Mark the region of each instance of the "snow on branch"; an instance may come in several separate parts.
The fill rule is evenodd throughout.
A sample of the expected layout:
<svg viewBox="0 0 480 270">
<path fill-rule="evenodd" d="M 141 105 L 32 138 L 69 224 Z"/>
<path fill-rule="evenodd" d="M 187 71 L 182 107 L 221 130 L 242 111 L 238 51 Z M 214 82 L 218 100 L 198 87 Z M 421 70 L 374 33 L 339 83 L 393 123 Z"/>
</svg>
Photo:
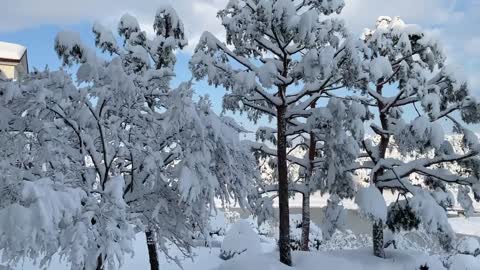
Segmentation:
<svg viewBox="0 0 480 270">
<path fill-rule="evenodd" d="M 251 144 L 250 144 L 253 151 L 259 151 L 269 156 L 277 156 L 277 151 L 264 145 L 264 144 L 252 142 Z M 309 168 L 310 164 L 309 161 L 291 155 L 287 155 L 287 160 L 304 168 Z"/>
</svg>

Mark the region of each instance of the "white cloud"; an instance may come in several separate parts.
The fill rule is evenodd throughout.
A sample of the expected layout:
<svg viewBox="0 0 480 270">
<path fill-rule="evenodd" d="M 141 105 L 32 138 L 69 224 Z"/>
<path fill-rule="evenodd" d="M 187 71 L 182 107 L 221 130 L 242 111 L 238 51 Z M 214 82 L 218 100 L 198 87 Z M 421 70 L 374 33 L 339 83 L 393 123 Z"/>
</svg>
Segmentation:
<svg viewBox="0 0 480 270">
<path fill-rule="evenodd" d="M 126 12 L 130 13 L 138 18 L 145 31 L 152 32 L 151 26 L 156 9 L 159 4 L 170 4 L 175 8 L 183 20 L 190 43 L 188 49 L 191 51 L 203 31 L 207 30 L 222 38 L 225 34 L 216 15 L 217 11 L 225 6 L 229 0 L 162 0 L 158 1 L 146 0 L 88 0 L 76 1 L 54 0 L 3 0 L 1 4 L 2 10 L 7 10 L 0 17 L 0 33 L 16 31 L 46 24 L 65 25 L 99 20 L 111 27 L 115 27 L 120 16 Z M 480 7 L 480 1 L 476 0 L 346 0 L 346 6 L 341 15 L 346 21 L 352 32 L 359 35 L 364 28 L 372 27 L 380 15 L 399 16 L 407 22 L 421 25 L 442 41 L 450 63 L 461 64 L 466 67 L 466 72 L 472 86 L 480 87 L 480 80 L 477 75 L 480 68 L 480 64 L 477 59 L 480 54 L 480 18 L 478 14 Z"/>
<path fill-rule="evenodd" d="M 222 28 L 216 16 L 216 12 L 227 4 L 228 0 L 163 0 L 159 1 L 143 0 L 104 0 L 100 1 L 96 0 L 69 1 L 59 0 L 18 0 L 12 1 L 8 0 L 2 4 L 2 10 L 9 10 L 0 17 L 0 32 L 14 31 L 43 24 L 59 24 L 63 25 L 96 20 L 114 23 L 122 13 L 128 12 L 138 17 L 141 22 L 150 25 L 155 11 L 159 4 L 171 4 L 183 18 L 189 36 L 193 39 L 198 38 L 205 29 L 217 34 L 222 32 Z M 365 27 L 373 26 L 379 15 L 400 16 L 410 23 L 416 23 L 424 25 L 450 24 L 463 18 L 463 13 L 454 10 L 456 0 L 408 0 L 396 1 L 374 0 L 346 0 L 346 6 L 342 14 L 353 32 L 359 33 Z"/>
<path fill-rule="evenodd" d="M 473 93 L 474 94 L 477 96 L 480 96 L 480 72 L 476 72 L 478 73 L 474 73 L 469 76 L 469 86 Z"/>
<path fill-rule="evenodd" d="M 476 37 L 475 37 L 469 40 L 465 43 L 465 52 L 471 56 L 474 57 L 480 57 L 480 36 Z"/>
<path fill-rule="evenodd" d="M 186 30 L 189 36 L 189 45 L 187 49 L 193 49 L 201 35 L 205 31 L 209 31 L 220 37 L 225 37 L 225 32 L 220 21 L 216 16 L 219 9 L 225 6 L 227 2 L 226 0 L 217 0 L 189 1 L 187 0 L 185 5 L 177 7 L 179 15 L 183 18 Z"/>
<path fill-rule="evenodd" d="M 46 24 L 65 25 L 83 22 L 91 22 L 98 20 L 103 22 L 112 27 L 116 26 L 118 20 L 121 15 L 127 12 L 137 17 L 141 24 L 147 32 L 152 32 L 151 26 L 153 21 L 154 14 L 159 5 L 166 4 L 172 5 L 177 11 L 184 21 L 186 30 L 189 38 L 193 41 L 199 37 L 203 31 L 207 30 L 217 34 L 222 34 L 222 28 L 216 16 L 218 9 L 226 5 L 227 0 L 161 0 L 163 1 L 139 0 L 134 1 L 128 0 L 84 0 L 80 1 L 46 0 L 39 1 L 35 0 L 12 0 L 1 4 L 2 10 L 9 11 L 0 15 L 0 32 L 10 32 Z"/>
<path fill-rule="evenodd" d="M 346 6 L 342 13 L 346 20 L 348 25 L 356 32 L 374 25 L 378 16 L 399 16 L 408 23 L 412 23 L 424 25 L 431 25 L 447 23 L 453 20 L 459 20 L 463 16 L 461 12 L 455 12 L 453 9 L 456 0 L 406 0 L 396 1 L 374 0 L 346 0 Z"/>
</svg>

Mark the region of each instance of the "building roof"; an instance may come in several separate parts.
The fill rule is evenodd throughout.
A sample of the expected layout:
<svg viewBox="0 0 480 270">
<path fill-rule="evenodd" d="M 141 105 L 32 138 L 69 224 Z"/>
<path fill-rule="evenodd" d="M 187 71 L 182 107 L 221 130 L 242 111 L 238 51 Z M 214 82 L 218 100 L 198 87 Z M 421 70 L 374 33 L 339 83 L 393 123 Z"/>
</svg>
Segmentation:
<svg viewBox="0 0 480 270">
<path fill-rule="evenodd" d="M 25 47 L 21 45 L 11 43 L 3 42 L 0 41 L 0 59 L 4 59 L 20 61 L 26 51 L 26 47 Z"/>
</svg>

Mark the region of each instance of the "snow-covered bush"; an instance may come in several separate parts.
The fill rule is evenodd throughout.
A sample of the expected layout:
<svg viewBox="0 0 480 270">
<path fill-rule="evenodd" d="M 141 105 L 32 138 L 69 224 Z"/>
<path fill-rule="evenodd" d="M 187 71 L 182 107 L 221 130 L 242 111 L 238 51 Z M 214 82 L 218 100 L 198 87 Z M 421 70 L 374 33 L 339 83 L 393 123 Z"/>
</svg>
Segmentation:
<svg viewBox="0 0 480 270">
<path fill-rule="evenodd" d="M 192 235 L 193 245 L 197 246 L 220 247 L 222 241 L 224 237 L 229 225 L 227 221 L 225 216 L 225 212 L 218 210 L 213 211 L 205 225 L 207 227 L 204 229 L 199 229 L 194 231 Z"/>
<path fill-rule="evenodd" d="M 225 237 L 222 243 L 220 253 L 220 257 L 225 260 L 227 260 L 237 255 L 248 253 L 254 254 L 260 252 L 261 248 L 260 239 L 258 235 L 252 228 L 250 224 L 247 220 L 239 220 L 236 224 L 232 225 Z"/>
<path fill-rule="evenodd" d="M 480 258 L 469 255 L 459 254 L 458 254 L 450 256 L 445 263 L 448 269 L 451 270 L 473 270 L 480 269 Z"/>
<path fill-rule="evenodd" d="M 408 250 L 417 251 L 430 254 L 438 254 L 443 253 L 442 247 L 438 239 L 425 231 L 422 227 L 417 230 L 407 231 L 396 231 L 394 232 L 389 229 L 384 229 L 384 241 L 386 247 L 394 248 L 400 250 Z"/>
<path fill-rule="evenodd" d="M 226 235 L 227 231 L 238 222 L 247 222 L 251 228 L 259 237 L 262 242 L 268 242 L 275 241 L 271 237 L 273 234 L 273 227 L 269 221 L 265 221 L 260 224 L 259 225 L 257 217 L 251 215 L 244 219 L 240 219 L 240 212 L 230 209 L 218 210 L 214 211 L 208 220 L 206 229 L 202 231 L 195 231 L 193 238 L 195 245 L 214 247 L 220 247 Z"/>
<path fill-rule="evenodd" d="M 348 249 L 359 249 L 372 246 L 371 245 L 372 238 L 369 236 L 364 234 L 356 235 L 351 230 L 342 231 L 337 230 L 333 234 L 329 239 L 321 243 L 319 247 L 319 251 L 339 250 Z"/>
<path fill-rule="evenodd" d="M 208 222 L 208 231 L 210 236 L 215 236 L 213 235 L 220 236 L 224 236 L 226 232 L 227 228 L 227 221 L 226 217 L 225 212 L 224 212 L 220 210 L 216 210 L 215 214 L 211 216 Z"/>
<path fill-rule="evenodd" d="M 448 220 L 448 217 L 446 211 L 435 200 L 428 191 L 414 188 L 410 188 L 415 194 L 415 196 L 408 200 L 412 210 L 419 219 L 421 223 L 420 224 L 425 231 L 438 239 L 443 248 L 448 251 L 453 247 L 451 242 L 455 239 L 455 234 Z"/>
<path fill-rule="evenodd" d="M 273 231 L 273 227 L 272 226 L 271 221 L 267 220 L 259 224 L 258 219 L 258 218 L 252 215 L 249 216 L 249 217 L 244 220 L 248 221 L 251 226 L 254 230 L 254 231 L 261 236 L 272 236 Z"/>
<path fill-rule="evenodd" d="M 480 245 L 479 240 L 475 237 L 469 236 L 465 236 L 461 238 L 460 238 L 457 243 L 456 248 L 455 248 L 458 253 L 466 255 L 471 255 L 477 257 L 480 253 Z"/>
<path fill-rule="evenodd" d="M 229 224 L 235 224 L 241 217 L 240 218 L 240 213 L 238 211 L 227 209 L 226 208 L 224 214 L 226 222 Z"/>
<path fill-rule="evenodd" d="M 290 215 L 290 246 L 292 250 L 301 250 L 302 219 L 302 215 L 296 214 L 298 215 Z M 310 224 L 309 247 L 310 250 L 317 250 L 319 249 L 323 239 L 321 230 L 315 223 L 311 222 Z"/>
</svg>

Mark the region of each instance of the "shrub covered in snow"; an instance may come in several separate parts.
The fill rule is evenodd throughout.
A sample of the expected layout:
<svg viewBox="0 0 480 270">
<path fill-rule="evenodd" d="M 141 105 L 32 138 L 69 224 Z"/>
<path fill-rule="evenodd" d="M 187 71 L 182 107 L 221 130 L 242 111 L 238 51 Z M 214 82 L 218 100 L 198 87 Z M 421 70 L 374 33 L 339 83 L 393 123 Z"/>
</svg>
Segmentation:
<svg viewBox="0 0 480 270">
<path fill-rule="evenodd" d="M 292 250 L 301 250 L 301 245 L 302 223 L 302 216 L 298 214 L 299 215 L 290 215 L 290 246 Z M 310 223 L 309 248 L 311 250 L 319 250 L 323 238 L 321 229 L 312 222 Z"/>
<path fill-rule="evenodd" d="M 461 254 L 457 254 L 448 258 L 447 262 L 445 263 L 447 266 L 449 270 L 471 270 L 480 269 L 480 258 L 468 255 Z"/>
<path fill-rule="evenodd" d="M 322 251 L 337 250 L 359 249 L 361 248 L 370 247 L 372 240 L 370 236 L 364 234 L 356 235 L 350 230 L 342 231 L 337 230 L 328 240 L 323 242 L 318 249 Z"/>
<path fill-rule="evenodd" d="M 226 233 L 229 223 L 226 218 L 226 213 L 220 210 L 215 210 L 211 215 L 208 220 L 206 224 L 206 228 L 203 230 L 198 230 L 193 233 L 192 238 L 194 241 L 194 245 L 197 246 L 220 247 L 222 240 Z"/>
<path fill-rule="evenodd" d="M 226 209 L 225 210 L 224 214 L 226 223 L 231 224 L 235 224 L 240 218 L 240 213 L 238 211 Z"/>
<path fill-rule="evenodd" d="M 457 244 L 456 247 L 456 251 L 461 254 L 476 256 L 480 255 L 480 244 L 477 238 L 475 238 L 470 236 L 466 236 L 459 239 Z"/>
<path fill-rule="evenodd" d="M 227 260 L 237 255 L 245 253 L 259 253 L 261 249 L 260 240 L 258 235 L 252 228 L 250 224 L 247 220 L 240 220 L 235 224 L 233 225 L 227 233 L 223 241 L 220 252 L 220 256 L 222 259 Z"/>
<path fill-rule="evenodd" d="M 226 232 L 227 228 L 227 222 L 225 212 L 218 210 L 217 210 L 215 214 L 211 216 L 208 223 L 208 227 L 209 235 L 212 236 L 216 235 L 219 236 L 224 236 Z"/>
<path fill-rule="evenodd" d="M 399 250 L 406 250 L 417 251 L 428 254 L 438 254 L 443 253 L 443 249 L 440 243 L 438 238 L 433 236 L 425 231 L 422 227 L 421 229 L 409 231 L 399 231 L 393 232 L 388 229 L 384 230 L 384 241 L 386 247 L 392 247 Z"/>
<path fill-rule="evenodd" d="M 272 236 L 273 232 L 273 228 L 271 223 L 272 222 L 267 220 L 259 224 L 258 218 L 252 215 L 249 216 L 249 217 L 244 220 L 248 221 L 252 228 L 258 235 L 263 236 Z"/>
</svg>

